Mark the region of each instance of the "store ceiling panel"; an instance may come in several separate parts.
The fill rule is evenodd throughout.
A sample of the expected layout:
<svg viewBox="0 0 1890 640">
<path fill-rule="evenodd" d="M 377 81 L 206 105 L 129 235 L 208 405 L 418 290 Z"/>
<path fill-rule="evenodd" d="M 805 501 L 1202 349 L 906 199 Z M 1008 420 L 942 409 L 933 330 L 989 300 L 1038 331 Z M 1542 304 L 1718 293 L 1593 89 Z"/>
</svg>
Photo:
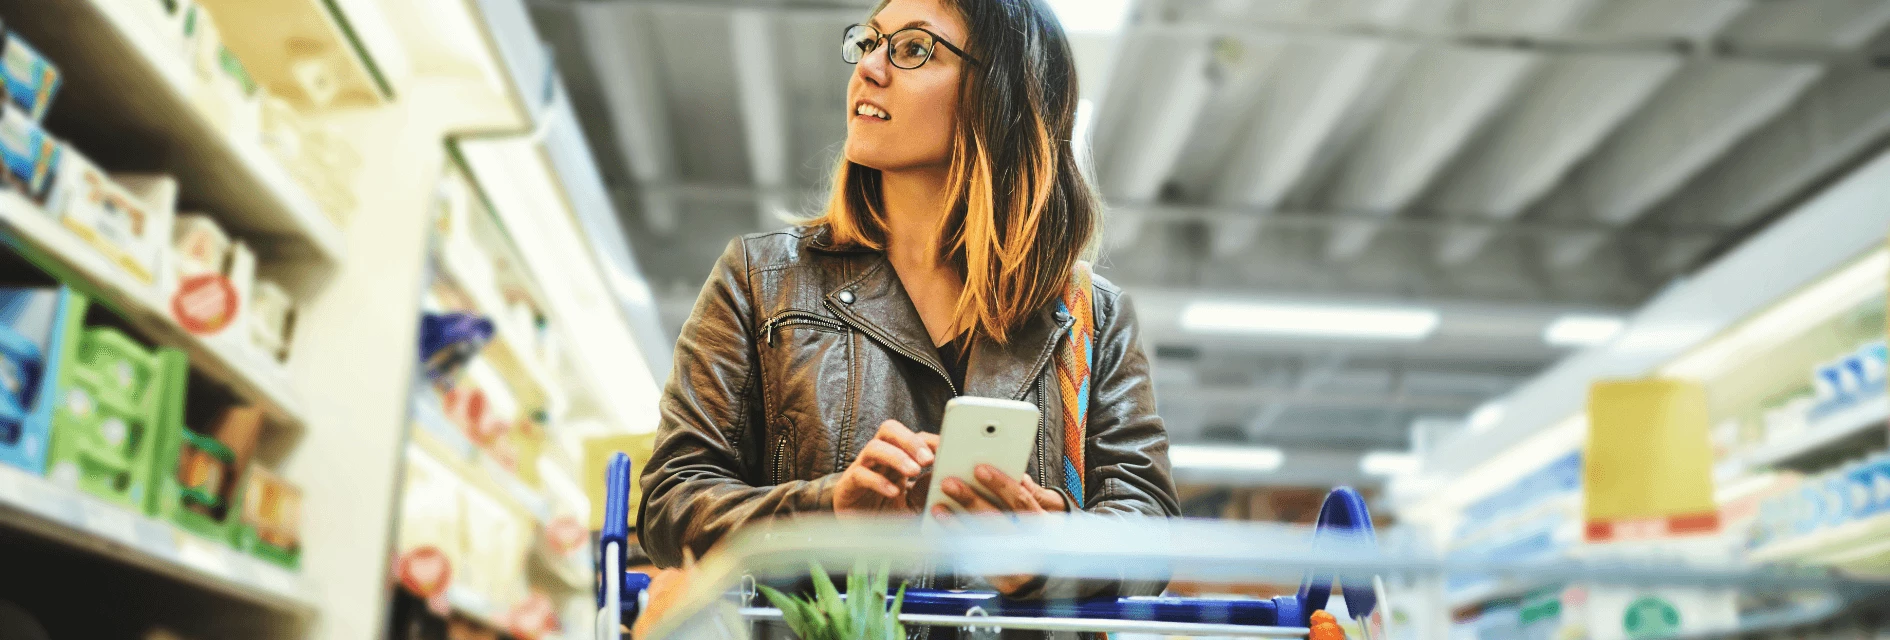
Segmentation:
<svg viewBox="0 0 1890 640">
<path fill-rule="evenodd" d="M 1083 35 L 1085 93 L 1096 111 L 1089 141 L 1111 218 L 1098 269 L 1144 301 L 1145 343 L 1156 359 L 1163 410 L 1177 442 L 1235 437 L 1251 445 L 1352 452 L 1405 447 L 1417 418 L 1458 418 L 1570 353 L 1542 342 L 1542 329 L 1565 312 L 1623 314 L 1878 150 L 1890 134 L 1890 72 L 1865 63 L 1890 30 L 1890 1 L 1755 2 L 1748 0 L 1139 0 L 1120 33 Z M 533 15 L 551 44 L 672 333 L 729 236 L 781 225 L 774 210 L 814 211 L 843 136 L 847 67 L 832 50 L 840 28 L 864 15 L 869 0 L 537 0 Z M 1435 336 L 1400 345 L 1190 333 L 1171 317 L 1190 300 L 1207 297 L 1412 305 L 1440 309 L 1443 318 Z"/>
</svg>

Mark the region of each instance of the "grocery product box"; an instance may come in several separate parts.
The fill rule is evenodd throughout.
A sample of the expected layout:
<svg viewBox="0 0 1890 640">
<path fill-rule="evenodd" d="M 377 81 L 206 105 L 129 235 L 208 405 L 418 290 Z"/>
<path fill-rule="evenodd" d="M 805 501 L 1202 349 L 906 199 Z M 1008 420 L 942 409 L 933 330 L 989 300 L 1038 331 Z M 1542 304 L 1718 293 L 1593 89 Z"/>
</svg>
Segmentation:
<svg viewBox="0 0 1890 640">
<path fill-rule="evenodd" d="M 155 284 L 162 253 L 170 238 L 174 215 L 175 184 L 165 177 L 139 176 L 132 178 L 148 193 L 168 193 L 172 201 L 165 206 L 155 206 L 129 189 L 77 152 L 62 153 L 55 186 L 48 198 L 48 209 L 69 229 L 144 284 Z"/>
<path fill-rule="evenodd" d="M 70 312 L 79 295 L 63 287 L 0 289 L 0 462 L 37 474 L 43 474 L 52 426 L 52 414 L 58 398 L 58 378 L 63 351 L 70 340 L 68 327 L 78 322 Z"/>
<path fill-rule="evenodd" d="M 239 549 L 280 566 L 293 569 L 299 567 L 300 545 L 299 538 L 302 494 L 300 489 L 279 476 L 260 466 L 252 466 L 246 477 L 241 502 L 241 515 L 237 531 L 236 544 Z"/>
<path fill-rule="evenodd" d="M 4 84 L 9 100 L 34 121 L 42 120 L 61 83 L 61 74 L 57 67 L 15 33 L 8 31 L 5 35 L 5 41 L 0 53 L 0 79 Z"/>
<path fill-rule="evenodd" d="M 63 155 L 77 155 L 63 152 L 63 147 L 22 110 L 9 102 L 0 108 L 0 157 L 6 166 L 5 183 L 35 200 L 43 200 L 55 168 Z"/>
</svg>

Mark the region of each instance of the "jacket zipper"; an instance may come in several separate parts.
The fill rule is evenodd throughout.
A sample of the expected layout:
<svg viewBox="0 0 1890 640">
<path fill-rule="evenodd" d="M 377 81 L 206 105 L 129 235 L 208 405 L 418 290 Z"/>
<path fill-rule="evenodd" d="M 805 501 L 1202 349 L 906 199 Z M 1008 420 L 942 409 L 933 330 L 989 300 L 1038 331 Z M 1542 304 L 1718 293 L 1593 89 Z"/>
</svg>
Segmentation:
<svg viewBox="0 0 1890 640">
<path fill-rule="evenodd" d="M 761 330 L 769 347 L 775 347 L 775 331 L 782 327 L 797 325 L 807 325 L 835 331 L 844 331 L 845 327 L 838 323 L 813 313 L 801 311 L 789 311 L 776 316 L 765 323 Z"/>
<path fill-rule="evenodd" d="M 1044 393 L 1044 384 L 1042 375 L 1040 374 L 1036 383 L 1037 401 L 1039 411 L 1037 432 L 1038 440 L 1038 462 L 1037 466 L 1039 486 L 1047 489 L 1051 488 L 1047 479 L 1047 447 L 1048 441 L 1045 426 L 1044 410 L 1047 405 Z"/>
<path fill-rule="evenodd" d="M 944 370 L 942 366 L 934 363 L 936 358 L 929 360 L 922 355 L 906 348 L 901 344 L 895 341 L 888 341 L 888 344 L 892 345 L 895 350 L 912 359 L 925 365 L 940 376 L 947 384 L 953 398 L 959 397 L 960 393 L 950 375 Z"/>
<path fill-rule="evenodd" d="M 785 464 L 785 457 L 788 444 L 788 436 L 784 434 L 777 438 L 775 453 L 773 457 L 772 485 L 780 485 L 784 481 L 782 477 Z"/>
</svg>

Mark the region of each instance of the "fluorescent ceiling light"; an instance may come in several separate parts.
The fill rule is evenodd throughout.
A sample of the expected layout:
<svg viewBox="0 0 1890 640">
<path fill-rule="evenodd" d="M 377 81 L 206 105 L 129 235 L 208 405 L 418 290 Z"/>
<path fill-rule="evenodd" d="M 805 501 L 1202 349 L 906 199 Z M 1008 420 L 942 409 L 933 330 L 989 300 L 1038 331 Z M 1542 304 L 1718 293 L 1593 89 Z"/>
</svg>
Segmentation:
<svg viewBox="0 0 1890 640">
<path fill-rule="evenodd" d="M 1073 33 L 1111 33 L 1120 31 L 1127 20 L 1132 0 L 1048 0 L 1048 4 L 1052 7 L 1066 31 Z"/>
<path fill-rule="evenodd" d="M 1502 402 L 1492 401 L 1478 407 L 1469 417 L 1467 421 L 1468 427 L 1472 432 L 1479 433 L 1487 431 L 1501 422 L 1505 414 L 1505 407 Z"/>
<path fill-rule="evenodd" d="M 1361 457 L 1359 467 L 1363 474 L 1378 476 L 1401 476 L 1415 473 L 1421 469 L 1422 461 L 1419 456 L 1411 452 L 1373 451 Z"/>
<path fill-rule="evenodd" d="M 1170 448 L 1170 459 L 1174 468 L 1268 472 L 1276 470 L 1283 464 L 1284 454 L 1280 449 L 1267 447 L 1238 447 L 1177 445 Z"/>
<path fill-rule="evenodd" d="M 1558 317 L 1546 327 L 1543 333 L 1543 340 L 1549 345 L 1559 347 L 1590 347 L 1606 344 L 1622 331 L 1626 324 L 1624 319 L 1614 316 L 1605 316 L 1572 314 Z"/>
<path fill-rule="evenodd" d="M 1440 323 L 1440 314 L 1433 309 L 1274 303 L 1202 302 L 1189 303 L 1180 316 L 1181 326 L 1188 331 L 1215 333 L 1241 333 L 1370 340 L 1422 340 L 1434 332 Z"/>
</svg>

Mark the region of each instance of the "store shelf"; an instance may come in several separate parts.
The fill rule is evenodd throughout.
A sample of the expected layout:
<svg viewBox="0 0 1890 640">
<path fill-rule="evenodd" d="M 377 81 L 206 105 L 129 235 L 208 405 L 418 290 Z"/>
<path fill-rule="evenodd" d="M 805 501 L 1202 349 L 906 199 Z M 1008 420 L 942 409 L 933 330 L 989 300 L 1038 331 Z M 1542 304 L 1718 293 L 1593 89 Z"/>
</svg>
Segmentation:
<svg viewBox="0 0 1890 640">
<path fill-rule="evenodd" d="M 1795 463 L 1825 452 L 1831 445 L 1839 443 L 1870 429 L 1884 430 L 1886 421 L 1890 419 L 1890 395 L 1877 395 L 1830 414 L 1810 425 L 1803 431 L 1764 445 L 1748 456 L 1746 462 L 1747 468 L 1793 468 Z"/>
<path fill-rule="evenodd" d="M 437 459 L 468 484 L 533 520 L 540 528 L 550 521 L 552 515 L 549 500 L 531 489 L 487 454 L 461 435 L 432 402 L 423 397 L 417 397 L 413 402 L 413 416 L 418 428 L 411 431 L 412 442 Z"/>
<path fill-rule="evenodd" d="M 248 64 L 261 85 L 276 87 L 301 87 L 293 69 L 313 63 L 330 72 L 336 85 L 332 104 L 342 106 L 378 106 L 393 100 L 394 90 L 349 23 L 349 19 L 332 0 L 293 0 L 264 3 L 251 0 L 198 0 L 215 17 L 226 45 Z M 302 95 L 287 95 L 303 108 L 318 107 Z"/>
<path fill-rule="evenodd" d="M 101 299 L 155 343 L 185 350 L 194 369 L 229 387 L 242 399 L 265 409 L 272 427 L 299 433 L 305 423 L 299 401 L 291 389 L 286 366 L 268 358 L 233 339 L 207 339 L 190 333 L 174 322 L 154 288 L 135 279 L 58 222 L 40 208 L 14 192 L 0 191 L 0 240 L 61 280 Z"/>
<path fill-rule="evenodd" d="M 1772 543 L 1750 551 L 1748 558 L 1756 562 L 1789 562 L 1801 564 L 1827 566 L 1840 566 L 1850 569 L 1890 567 L 1890 513 L 1883 513 L 1876 516 Z"/>
<path fill-rule="evenodd" d="M 99 558 L 148 571 L 240 602 L 299 617 L 310 617 L 316 612 L 298 575 L 241 553 L 229 547 L 198 538 L 163 521 L 156 520 L 11 467 L 0 465 L 0 527 L 27 534 Z"/>
<path fill-rule="evenodd" d="M 65 70 L 65 87 L 54 107 L 49 128 L 106 167 L 171 172 L 183 187 L 182 200 L 215 215 L 228 229 L 273 256 L 311 257 L 329 265 L 339 264 L 345 253 L 342 231 L 257 139 L 240 139 L 227 133 L 219 122 L 198 109 L 192 98 L 201 89 L 179 42 L 163 35 L 161 3 L 137 0 L 73 0 L 53 3 L 39 0 L 0 0 L 0 10 L 8 29 L 18 31 Z"/>
</svg>

